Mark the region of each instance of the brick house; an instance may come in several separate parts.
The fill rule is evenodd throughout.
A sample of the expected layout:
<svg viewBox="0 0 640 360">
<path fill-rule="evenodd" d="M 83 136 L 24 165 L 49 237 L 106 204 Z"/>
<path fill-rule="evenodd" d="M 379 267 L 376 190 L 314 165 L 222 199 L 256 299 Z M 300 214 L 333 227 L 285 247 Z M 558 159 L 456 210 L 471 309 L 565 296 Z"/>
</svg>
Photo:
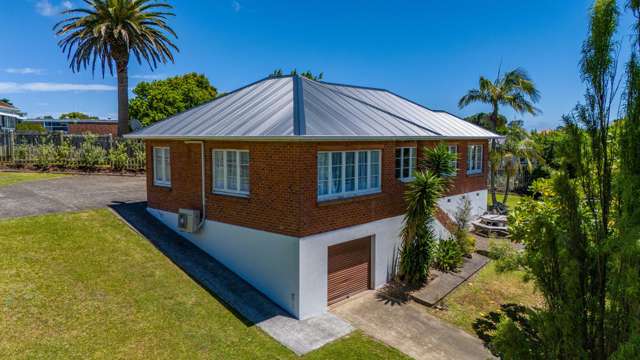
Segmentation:
<svg viewBox="0 0 640 360">
<path fill-rule="evenodd" d="M 486 211 L 487 146 L 494 134 L 445 112 L 430 110 L 385 90 L 318 82 L 294 75 L 261 80 L 200 106 L 128 135 L 146 141 L 148 211 L 238 274 L 294 316 L 303 319 L 325 312 L 328 305 L 361 291 L 383 286 L 393 274 L 404 210 L 403 191 L 422 155 L 422 148 L 444 142 L 459 155 L 458 168 L 451 191 L 439 201 L 441 215 L 433 225 L 442 238 L 447 235 L 445 214 L 453 214 L 464 197 L 471 202 L 474 216 Z M 190 230 L 185 225 L 190 219 L 196 223 Z"/>
<path fill-rule="evenodd" d="M 117 120 L 107 119 L 27 119 L 23 121 L 29 123 L 41 124 L 47 131 L 61 131 L 70 134 L 79 134 L 90 133 L 98 135 L 117 135 Z"/>
</svg>

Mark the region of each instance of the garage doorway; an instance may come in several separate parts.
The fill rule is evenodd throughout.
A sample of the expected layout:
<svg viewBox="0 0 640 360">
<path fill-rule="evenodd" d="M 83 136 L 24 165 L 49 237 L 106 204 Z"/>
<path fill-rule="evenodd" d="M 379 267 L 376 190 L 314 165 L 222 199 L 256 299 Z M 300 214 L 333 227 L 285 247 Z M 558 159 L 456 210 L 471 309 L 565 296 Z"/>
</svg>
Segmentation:
<svg viewBox="0 0 640 360">
<path fill-rule="evenodd" d="M 330 305 L 366 290 L 370 289 L 371 277 L 371 237 L 367 237 L 360 239 L 354 240 L 328 247 L 328 304 Z"/>
</svg>

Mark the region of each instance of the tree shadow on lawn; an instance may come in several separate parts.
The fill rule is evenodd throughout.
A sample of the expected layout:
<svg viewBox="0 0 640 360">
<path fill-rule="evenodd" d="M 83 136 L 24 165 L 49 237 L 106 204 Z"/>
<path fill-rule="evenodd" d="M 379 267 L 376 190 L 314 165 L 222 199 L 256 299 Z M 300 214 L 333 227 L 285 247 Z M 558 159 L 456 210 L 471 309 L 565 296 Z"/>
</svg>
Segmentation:
<svg viewBox="0 0 640 360">
<path fill-rule="evenodd" d="M 219 301 L 232 313 L 248 327 L 272 318 L 280 316 L 291 318 L 289 314 L 244 280 L 227 268 L 222 264 L 155 218 L 146 211 L 147 202 L 138 202 L 134 203 L 114 203 L 109 207 L 131 227 L 145 238 L 192 279 Z"/>
</svg>

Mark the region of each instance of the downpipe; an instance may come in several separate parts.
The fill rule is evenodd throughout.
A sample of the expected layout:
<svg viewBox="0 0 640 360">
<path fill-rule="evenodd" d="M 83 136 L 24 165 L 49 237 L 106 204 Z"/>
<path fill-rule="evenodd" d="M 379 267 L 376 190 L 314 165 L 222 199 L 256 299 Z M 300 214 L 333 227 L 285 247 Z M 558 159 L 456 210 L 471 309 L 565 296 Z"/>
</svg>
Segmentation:
<svg viewBox="0 0 640 360">
<path fill-rule="evenodd" d="M 200 144 L 201 164 L 201 199 L 202 213 L 200 221 L 197 226 L 196 232 L 200 231 L 204 224 L 206 220 L 206 203 L 205 180 L 205 150 L 203 141 L 185 141 L 185 144 Z"/>
</svg>

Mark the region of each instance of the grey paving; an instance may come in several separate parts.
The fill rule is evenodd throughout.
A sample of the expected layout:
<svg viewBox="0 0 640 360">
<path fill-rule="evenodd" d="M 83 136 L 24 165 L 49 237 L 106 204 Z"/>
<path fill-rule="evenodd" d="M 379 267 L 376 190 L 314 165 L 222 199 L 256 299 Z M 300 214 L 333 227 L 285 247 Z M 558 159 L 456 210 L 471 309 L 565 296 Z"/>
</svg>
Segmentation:
<svg viewBox="0 0 640 360">
<path fill-rule="evenodd" d="M 0 218 L 7 218 L 56 212 L 71 211 L 103 207 L 116 203 L 137 202 L 146 200 L 146 181 L 144 176 L 117 176 L 95 175 L 76 175 L 56 179 L 21 183 L 0 187 Z"/>
<path fill-rule="evenodd" d="M 470 259 L 465 258 L 463 265 L 457 272 L 449 272 L 445 273 L 435 270 L 432 271 L 434 278 L 428 282 L 425 286 L 418 290 L 411 293 L 410 296 L 413 300 L 424 305 L 431 306 L 435 305 L 456 288 L 487 264 L 490 259 L 475 252 Z"/>
<path fill-rule="evenodd" d="M 493 358 L 492 354 L 485 348 L 480 340 L 465 332 L 436 318 L 425 311 L 423 306 L 411 301 L 401 303 L 392 301 L 386 301 L 373 290 L 363 295 L 342 303 L 332 309 L 332 311 L 369 335 L 395 348 L 416 359 L 435 360 L 453 359 L 464 360 Z"/>
<path fill-rule="evenodd" d="M 146 210 L 146 203 L 116 205 L 112 207 L 128 224 L 145 237 L 178 266 L 210 293 L 222 302 L 248 326 L 257 326 L 298 355 L 302 355 L 316 349 L 353 331 L 353 326 L 331 313 L 301 321 L 294 318 L 253 287 L 223 265 L 150 215 Z"/>
</svg>

